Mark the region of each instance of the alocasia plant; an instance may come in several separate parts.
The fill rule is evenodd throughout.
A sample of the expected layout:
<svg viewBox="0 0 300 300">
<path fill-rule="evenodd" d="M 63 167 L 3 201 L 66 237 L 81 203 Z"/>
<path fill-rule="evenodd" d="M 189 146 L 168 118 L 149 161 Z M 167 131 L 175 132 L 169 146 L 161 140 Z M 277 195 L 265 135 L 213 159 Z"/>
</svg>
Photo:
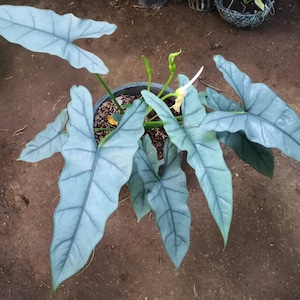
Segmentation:
<svg viewBox="0 0 300 300">
<path fill-rule="evenodd" d="M 132 204 L 138 220 L 152 209 L 167 252 L 175 266 L 179 267 L 189 248 L 190 238 L 191 215 L 187 203 L 189 197 L 185 175 L 182 169 L 178 150 L 187 151 L 187 161 L 194 170 L 207 201 L 212 215 L 218 225 L 226 246 L 230 228 L 233 206 L 231 174 L 225 163 L 219 141 L 234 149 L 240 158 L 251 165 L 258 171 L 270 177 L 273 175 L 274 163 L 271 147 L 275 147 L 296 160 L 300 161 L 300 119 L 289 106 L 264 84 L 254 83 L 232 63 L 219 56 L 215 56 L 216 66 L 241 98 L 242 106 L 211 88 L 199 93 L 192 84 L 202 70 L 190 81 L 185 75 L 179 75 L 179 88 L 173 93 L 162 96 L 165 89 L 175 74 L 176 68 L 174 59 L 180 52 L 169 55 L 169 69 L 171 73 L 168 82 L 157 96 L 148 90 L 141 91 L 142 97 L 122 111 L 115 121 L 116 126 L 98 145 L 94 137 L 92 96 L 84 86 L 72 86 L 71 91 L 71 101 L 59 116 L 26 145 L 18 159 L 29 162 L 38 162 L 60 151 L 66 162 L 59 179 L 60 200 L 54 214 L 54 229 L 50 252 L 53 286 L 54 290 L 65 280 L 82 268 L 87 261 L 93 249 L 102 238 L 107 219 L 117 207 L 120 189 L 125 183 L 129 186 Z M 0 34 L 9 41 L 19 44 L 30 50 L 53 54 L 65 59 L 76 68 L 84 67 L 96 75 L 102 84 L 108 89 L 99 74 L 106 74 L 108 69 L 98 57 L 73 44 L 74 40 L 81 38 L 96 38 L 114 31 L 117 26 L 104 22 L 80 19 L 70 14 L 61 16 L 51 11 L 27 7 L 1 5 L 0 10 Z M 161 174 L 156 151 L 149 137 L 145 132 L 145 126 L 163 126 L 168 136 L 164 146 L 164 168 Z M 160 121 L 144 120 L 153 109 Z M 176 102 L 168 106 L 165 100 L 171 96 L 177 96 Z M 151 69 L 148 61 L 144 58 L 150 79 Z M 175 109 L 180 115 L 174 114 Z"/>
</svg>

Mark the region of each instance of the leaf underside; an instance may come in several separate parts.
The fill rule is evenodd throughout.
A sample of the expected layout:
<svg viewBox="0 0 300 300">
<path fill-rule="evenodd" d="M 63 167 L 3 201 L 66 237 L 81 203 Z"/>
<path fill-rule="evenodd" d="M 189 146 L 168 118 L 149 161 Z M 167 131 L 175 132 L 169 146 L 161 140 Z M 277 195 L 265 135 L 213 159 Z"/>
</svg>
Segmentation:
<svg viewBox="0 0 300 300">
<path fill-rule="evenodd" d="M 217 133 L 218 139 L 223 143 L 233 149 L 240 158 L 262 174 L 271 178 L 273 177 L 274 169 L 274 157 L 271 149 L 265 147 L 259 144 L 249 141 L 244 132 L 239 131 L 235 133 L 223 132 Z"/>
<path fill-rule="evenodd" d="M 77 18 L 72 14 L 59 15 L 50 10 L 38 9 L 33 7 L 23 6 L 0 5 L 0 34 L 10 42 L 18 44 L 31 51 L 52 54 L 68 61 L 74 68 L 85 68 L 92 73 L 107 74 L 108 70 L 102 60 L 94 54 L 83 49 L 73 43 L 73 41 L 83 38 L 98 38 L 104 35 L 112 34 L 116 30 L 116 25 L 105 22 Z"/>
</svg>

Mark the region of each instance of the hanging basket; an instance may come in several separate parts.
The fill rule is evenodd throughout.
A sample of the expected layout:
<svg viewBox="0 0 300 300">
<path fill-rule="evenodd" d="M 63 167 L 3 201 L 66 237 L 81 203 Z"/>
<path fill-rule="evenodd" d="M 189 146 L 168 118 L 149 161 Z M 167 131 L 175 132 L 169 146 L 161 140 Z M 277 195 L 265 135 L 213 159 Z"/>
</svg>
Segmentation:
<svg viewBox="0 0 300 300">
<path fill-rule="evenodd" d="M 257 12 L 253 13 L 246 12 L 244 13 L 239 12 L 228 7 L 224 7 L 223 2 L 223 0 L 215 0 L 215 4 L 218 11 L 221 17 L 226 21 L 235 26 L 239 28 L 254 28 L 262 24 L 269 14 L 273 11 L 274 7 L 274 0 L 267 0 L 265 4 L 265 8 L 264 11 L 262 11 L 258 9 Z"/>
<path fill-rule="evenodd" d="M 209 11 L 215 9 L 215 5 L 214 0 L 188 0 L 189 6 L 193 9 L 199 11 Z"/>
</svg>

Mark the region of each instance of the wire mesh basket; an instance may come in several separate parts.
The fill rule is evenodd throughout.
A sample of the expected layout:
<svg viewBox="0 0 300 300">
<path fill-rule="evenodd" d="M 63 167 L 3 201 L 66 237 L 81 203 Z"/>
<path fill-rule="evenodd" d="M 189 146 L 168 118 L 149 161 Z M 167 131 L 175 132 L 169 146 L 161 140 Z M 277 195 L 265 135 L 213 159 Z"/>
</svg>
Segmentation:
<svg viewBox="0 0 300 300">
<path fill-rule="evenodd" d="M 264 11 L 259 10 L 255 13 L 243 13 L 224 7 L 223 2 L 223 0 L 215 0 L 215 4 L 218 11 L 221 17 L 226 21 L 235 26 L 239 28 L 244 28 L 248 27 L 250 28 L 254 28 L 262 24 L 269 14 L 273 12 L 274 8 L 274 1 L 272 0 L 268 0 L 266 1 Z"/>
<path fill-rule="evenodd" d="M 207 11 L 215 9 L 215 5 L 214 0 L 188 0 L 188 3 L 191 8 L 198 11 Z"/>
</svg>

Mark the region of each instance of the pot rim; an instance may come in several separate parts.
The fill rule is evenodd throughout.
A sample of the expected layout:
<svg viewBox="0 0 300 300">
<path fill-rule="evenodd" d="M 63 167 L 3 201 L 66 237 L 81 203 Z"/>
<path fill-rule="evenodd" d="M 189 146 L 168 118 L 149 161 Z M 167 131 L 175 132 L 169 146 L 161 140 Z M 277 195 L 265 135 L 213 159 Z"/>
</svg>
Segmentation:
<svg viewBox="0 0 300 300">
<path fill-rule="evenodd" d="M 127 94 L 131 92 L 134 93 L 138 93 L 143 90 L 148 88 L 148 82 L 130 82 L 132 83 L 125 84 L 118 87 L 112 90 L 111 91 L 112 94 L 117 97 L 123 94 Z M 102 103 L 111 99 L 110 95 L 107 93 L 98 100 L 94 106 L 94 116 L 96 115 L 97 111 L 97 110 Z M 158 92 L 162 89 L 164 85 L 162 84 L 154 82 L 150 84 L 150 89 L 153 93 Z M 175 91 L 171 88 L 167 87 L 163 95 L 170 93 L 172 93 Z M 136 89 L 136 92 L 132 92 L 131 90 Z"/>
</svg>

